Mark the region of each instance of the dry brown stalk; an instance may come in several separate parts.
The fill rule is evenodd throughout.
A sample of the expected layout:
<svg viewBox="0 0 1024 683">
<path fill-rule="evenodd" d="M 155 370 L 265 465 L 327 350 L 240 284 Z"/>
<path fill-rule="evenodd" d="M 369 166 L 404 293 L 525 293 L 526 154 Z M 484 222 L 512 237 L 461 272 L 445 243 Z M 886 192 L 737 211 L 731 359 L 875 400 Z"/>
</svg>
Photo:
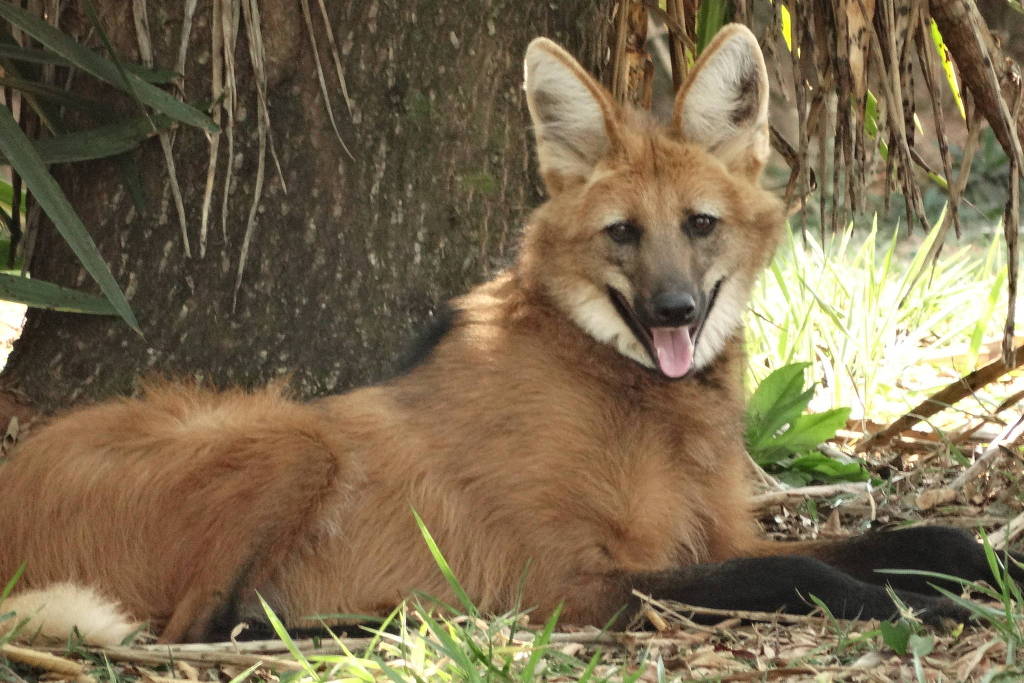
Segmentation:
<svg viewBox="0 0 1024 683">
<path fill-rule="evenodd" d="M 1012 355 L 1016 360 L 1012 366 L 1008 365 L 1003 358 L 999 358 L 953 382 L 923 401 L 905 414 L 880 431 L 873 434 L 858 444 L 856 452 L 862 452 L 887 444 L 892 438 L 921 421 L 947 408 L 1010 371 L 1024 363 L 1024 345 L 1016 347 Z"/>
<path fill-rule="evenodd" d="M 840 484 L 808 486 L 769 492 L 752 497 L 753 509 L 762 510 L 771 506 L 784 503 L 795 498 L 818 497 L 829 497 L 844 494 L 855 494 L 871 498 L 871 489 L 867 484 L 855 483 L 844 483 Z"/>
<path fill-rule="evenodd" d="M 813 614 L 803 615 L 778 612 L 766 612 L 743 610 L 735 610 L 712 608 L 666 601 L 673 611 L 681 613 L 687 613 L 702 614 L 727 618 L 736 618 L 744 620 L 775 622 L 790 624 L 800 623 L 821 624 L 826 622 L 826 617 L 821 614 Z M 651 597 L 635 590 L 631 594 L 651 603 Z"/>
<path fill-rule="evenodd" d="M 987 470 L 995 461 L 1005 455 L 1008 449 L 1013 447 L 1024 434 L 1024 414 L 1006 427 L 1003 431 L 971 466 L 957 477 L 949 484 L 949 488 L 956 490 L 962 489 L 965 485 Z"/>
<path fill-rule="evenodd" d="M 1004 526 L 994 530 L 989 535 L 993 548 L 997 550 L 1005 550 L 1013 540 L 1024 532 L 1024 513 L 1021 513 Z"/>
<path fill-rule="evenodd" d="M 268 669 L 278 671 L 302 670 L 302 665 L 297 662 L 267 655 L 237 653 L 219 650 L 203 651 L 177 651 L 176 647 L 166 646 L 162 651 L 122 646 L 90 649 L 95 653 L 103 655 L 113 661 L 117 661 L 156 665 L 165 665 L 173 661 L 182 660 L 196 663 L 237 665 L 247 667 L 258 663 Z"/>
<path fill-rule="evenodd" d="M 32 648 L 13 645 L 8 643 L 0 646 L 0 654 L 9 660 L 65 677 L 71 677 L 76 680 L 84 681 L 89 678 L 84 676 L 84 669 L 82 665 L 74 661 Z"/>
</svg>

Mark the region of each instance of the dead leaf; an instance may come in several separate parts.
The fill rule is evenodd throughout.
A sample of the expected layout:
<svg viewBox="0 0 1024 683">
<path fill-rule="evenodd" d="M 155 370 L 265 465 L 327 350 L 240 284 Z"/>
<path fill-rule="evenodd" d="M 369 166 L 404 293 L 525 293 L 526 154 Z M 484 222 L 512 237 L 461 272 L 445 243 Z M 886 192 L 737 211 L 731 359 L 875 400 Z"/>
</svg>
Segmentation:
<svg viewBox="0 0 1024 683">
<path fill-rule="evenodd" d="M 916 496 L 915 500 L 915 504 L 918 509 L 922 511 L 929 510 L 937 506 L 953 502 L 957 496 L 957 491 L 950 488 L 935 488 L 924 491 Z"/>
</svg>

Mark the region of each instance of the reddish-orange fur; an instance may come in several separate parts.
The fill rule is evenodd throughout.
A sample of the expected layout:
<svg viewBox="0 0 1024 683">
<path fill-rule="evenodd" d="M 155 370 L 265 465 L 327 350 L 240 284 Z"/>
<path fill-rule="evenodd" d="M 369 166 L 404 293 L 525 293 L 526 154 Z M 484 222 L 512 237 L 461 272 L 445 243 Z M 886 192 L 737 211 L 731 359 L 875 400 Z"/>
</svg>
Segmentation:
<svg viewBox="0 0 1024 683">
<path fill-rule="evenodd" d="M 0 580 L 26 561 L 25 588 L 71 579 L 118 600 L 133 617 L 150 621 L 166 641 L 201 638 L 222 612 L 230 617 L 258 614 L 256 590 L 292 625 L 315 613 L 383 613 L 416 589 L 446 599 L 449 590 L 412 519 L 412 508 L 421 515 L 465 588 L 483 610 L 505 611 L 519 600 L 541 619 L 564 600 L 564 621 L 603 624 L 628 600 L 627 574 L 662 571 L 744 555 L 776 552 L 760 539 L 749 509 L 743 435 L 742 338 L 735 334 L 713 364 L 683 381 L 669 381 L 588 335 L 554 302 L 612 266 L 594 224 L 611 208 L 627 207 L 637 219 L 675 241 L 681 213 L 710 197 L 720 207 L 723 230 L 715 255 L 747 289 L 772 252 L 783 216 L 779 201 L 756 185 L 763 160 L 743 158 L 731 168 L 697 145 L 619 109 L 591 81 L 617 145 L 587 180 L 548 167 L 544 173 L 553 197 L 530 218 L 517 265 L 455 302 L 456 324 L 422 366 L 391 382 L 303 405 L 276 391 L 214 393 L 189 385 L 159 384 L 140 399 L 117 400 L 69 413 L 38 432 L 0 470 Z"/>
</svg>

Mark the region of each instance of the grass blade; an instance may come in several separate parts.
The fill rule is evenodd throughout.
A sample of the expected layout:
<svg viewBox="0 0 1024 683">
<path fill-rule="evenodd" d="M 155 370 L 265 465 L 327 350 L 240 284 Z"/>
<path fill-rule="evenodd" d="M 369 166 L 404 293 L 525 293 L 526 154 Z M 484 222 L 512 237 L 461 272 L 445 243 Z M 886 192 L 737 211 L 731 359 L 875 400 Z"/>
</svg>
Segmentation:
<svg viewBox="0 0 1024 683">
<path fill-rule="evenodd" d="M 265 600 L 257 592 L 257 596 L 271 626 L 275 633 L 285 646 L 291 655 L 303 668 L 306 672 L 316 680 L 320 679 L 312 665 L 294 642 L 283 623 Z"/>
<path fill-rule="evenodd" d="M 126 298 L 100 254 L 86 228 L 52 176 L 47 170 L 31 142 L 20 128 L 7 107 L 0 107 L 0 151 L 20 174 L 31 193 L 71 248 L 87 271 L 99 285 L 101 290 L 114 309 L 130 327 L 141 335 L 141 330 Z"/>
<path fill-rule="evenodd" d="M 249 678 L 262 664 L 261 662 L 257 662 L 231 679 L 230 683 L 241 683 Z M 117 680 L 114 676 L 108 680 Z"/>
<path fill-rule="evenodd" d="M 122 73 L 114 63 L 80 44 L 59 30 L 38 17 L 7 2 L 0 2 L 0 17 L 23 30 L 51 50 L 81 69 L 117 88 L 125 90 L 127 85 L 139 101 L 175 120 L 212 132 L 220 130 L 207 115 L 177 99 L 170 94 L 152 85 L 133 73 Z"/>
<path fill-rule="evenodd" d="M 422 519 L 413 508 L 412 513 L 434 560 L 467 614 L 476 616 L 477 612 L 475 605 L 458 581 Z"/>
<path fill-rule="evenodd" d="M 5 585 L 0 595 L 0 604 L 10 595 L 18 581 L 19 581 L 25 570 L 26 564 L 22 563 Z"/>
<path fill-rule="evenodd" d="M 548 647 L 551 635 L 561 613 L 563 605 L 559 604 L 545 624 L 543 629 L 535 638 L 531 650 L 531 654 L 521 674 L 520 679 L 525 683 L 534 680 L 536 668 Z"/>
</svg>

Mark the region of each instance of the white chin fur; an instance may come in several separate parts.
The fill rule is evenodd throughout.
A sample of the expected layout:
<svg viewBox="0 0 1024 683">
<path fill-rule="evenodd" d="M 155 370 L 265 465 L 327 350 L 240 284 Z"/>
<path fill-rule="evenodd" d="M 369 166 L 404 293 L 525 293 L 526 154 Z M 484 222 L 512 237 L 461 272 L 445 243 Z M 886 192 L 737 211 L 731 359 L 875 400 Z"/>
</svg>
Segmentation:
<svg viewBox="0 0 1024 683">
<path fill-rule="evenodd" d="M 655 369 L 648 353 L 619 314 L 606 291 L 589 285 L 584 288 L 575 287 L 570 295 L 563 294 L 561 302 L 575 323 L 597 341 L 610 345 L 622 355 L 648 368 Z M 706 320 L 695 350 L 694 369 L 699 371 L 711 364 L 734 333 L 740 321 L 745 304 L 742 288 L 730 277 L 723 283 L 710 315 Z"/>
<path fill-rule="evenodd" d="M 613 305 L 607 292 L 592 286 L 574 287 L 570 294 L 561 296 L 563 306 L 575 323 L 597 341 L 610 345 L 624 356 L 648 368 L 655 368 L 646 350 L 638 340 Z"/>
<path fill-rule="evenodd" d="M 721 352 L 740 324 L 747 300 L 743 288 L 734 276 L 725 279 L 720 288 L 712 309 L 705 322 L 696 346 L 694 360 L 694 367 L 699 370 L 709 366 Z"/>
</svg>

